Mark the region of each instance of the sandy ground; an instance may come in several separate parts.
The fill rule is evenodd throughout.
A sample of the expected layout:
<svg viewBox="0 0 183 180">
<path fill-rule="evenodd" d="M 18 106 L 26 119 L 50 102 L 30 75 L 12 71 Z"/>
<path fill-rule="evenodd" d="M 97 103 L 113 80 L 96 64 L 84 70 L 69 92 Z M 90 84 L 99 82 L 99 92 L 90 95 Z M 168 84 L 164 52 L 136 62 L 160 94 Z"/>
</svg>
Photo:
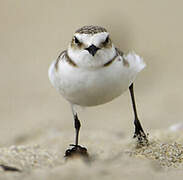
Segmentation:
<svg viewBox="0 0 183 180">
<path fill-rule="evenodd" d="M 105 1 L 80 1 L 56 0 L 52 1 L 42 0 L 22 1 L 0 0 L 0 105 L 0 164 L 18 168 L 20 172 L 5 171 L 0 167 L 0 179 L 4 180 L 17 179 L 65 179 L 120 179 L 182 179 L 183 162 L 183 129 L 181 124 L 172 130 L 170 126 L 182 123 L 183 111 L 182 78 L 183 74 L 182 67 L 182 54 L 183 40 L 182 36 L 183 26 L 182 15 L 182 1 L 177 0 L 173 1 L 160 0 L 148 1 L 143 0 L 137 1 L 128 0 Z M 69 105 L 51 86 L 48 80 L 47 73 L 49 65 L 68 44 L 74 31 L 82 25 L 94 24 L 106 27 L 117 47 L 126 52 L 133 49 L 143 57 L 148 66 L 138 77 L 135 83 L 135 92 L 139 116 L 145 130 L 149 135 L 150 143 L 148 147 L 136 148 L 136 143 L 132 138 L 134 130 L 133 123 L 133 117 L 130 99 L 128 92 L 112 102 L 105 105 L 86 109 L 79 112 L 79 116 L 82 122 L 80 143 L 88 148 L 90 156 L 90 161 L 84 161 L 80 158 L 76 158 L 65 161 L 64 153 L 69 144 L 74 141 L 74 131 L 72 117 Z"/>
<path fill-rule="evenodd" d="M 134 141 L 120 134 L 116 134 L 109 132 L 104 132 L 100 133 L 93 130 L 83 134 L 86 135 L 82 140 L 88 148 L 89 152 L 89 160 L 81 157 L 74 157 L 69 159 L 63 158 L 64 150 L 65 138 L 69 136 L 69 133 L 65 132 L 61 132 L 44 128 L 44 130 L 37 132 L 32 132 L 37 134 L 37 137 L 29 135 L 27 135 L 28 139 L 26 141 L 26 145 L 18 145 L 20 146 L 13 145 L 9 147 L 2 147 L 0 150 L 0 160 L 1 164 L 16 168 L 20 171 L 5 171 L 1 168 L 0 178 L 3 179 L 66 179 L 123 179 L 163 179 L 161 178 L 171 179 L 176 177 L 176 179 L 182 178 L 183 160 L 183 138 L 182 133 L 176 133 L 169 131 L 156 131 L 150 138 L 149 146 L 137 147 L 136 141 Z"/>
</svg>

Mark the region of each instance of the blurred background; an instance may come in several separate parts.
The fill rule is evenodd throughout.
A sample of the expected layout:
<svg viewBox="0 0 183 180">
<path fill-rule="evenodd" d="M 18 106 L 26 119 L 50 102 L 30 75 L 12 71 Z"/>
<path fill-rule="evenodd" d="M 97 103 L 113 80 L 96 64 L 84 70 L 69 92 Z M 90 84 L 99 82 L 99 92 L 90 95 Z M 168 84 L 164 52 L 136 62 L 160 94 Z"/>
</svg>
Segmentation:
<svg viewBox="0 0 183 180">
<path fill-rule="evenodd" d="M 126 53 L 132 49 L 142 56 L 147 64 L 147 68 L 140 73 L 135 83 L 135 93 L 139 116 L 146 132 L 150 133 L 157 129 L 166 128 L 178 122 L 182 122 L 183 114 L 182 108 L 183 104 L 182 62 L 183 42 L 182 32 L 183 32 L 182 10 L 183 2 L 178 0 L 173 1 L 159 0 L 150 1 L 144 0 L 135 1 L 133 0 L 118 0 L 112 1 L 96 0 L 90 1 L 82 0 L 78 1 L 70 0 L 33 0 L 29 1 L 19 0 L 0 0 L 0 125 L 0 146 L 23 143 L 26 134 L 36 136 L 36 133 L 42 130 L 49 131 L 68 132 L 70 136 L 66 141 L 64 147 L 74 138 L 74 132 L 72 116 L 69 105 L 56 91 L 51 85 L 48 79 L 47 71 L 50 64 L 59 54 L 62 50 L 66 49 L 71 38 L 76 29 L 84 25 L 97 25 L 104 26 L 109 31 L 116 46 Z M 119 98 L 108 104 L 91 108 L 87 108 L 79 114 L 82 124 L 82 132 L 81 139 L 87 136 L 87 131 L 94 131 L 124 134 L 128 137 L 132 136 L 134 131 L 132 107 L 128 91 Z"/>
</svg>

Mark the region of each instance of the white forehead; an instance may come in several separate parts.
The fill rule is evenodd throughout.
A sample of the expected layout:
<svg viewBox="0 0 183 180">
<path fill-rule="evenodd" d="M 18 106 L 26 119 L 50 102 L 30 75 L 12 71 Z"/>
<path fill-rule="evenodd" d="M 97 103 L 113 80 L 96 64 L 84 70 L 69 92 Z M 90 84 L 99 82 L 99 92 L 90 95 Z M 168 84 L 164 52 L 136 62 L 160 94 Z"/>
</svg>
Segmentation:
<svg viewBox="0 0 183 180">
<path fill-rule="evenodd" d="M 106 37 L 110 34 L 107 32 L 99 32 L 101 33 L 91 34 L 85 34 L 75 33 L 74 36 L 77 37 L 77 38 L 79 41 L 84 43 L 84 44 L 89 46 L 89 45 L 93 44 L 97 46 L 103 41 L 105 41 Z"/>
</svg>

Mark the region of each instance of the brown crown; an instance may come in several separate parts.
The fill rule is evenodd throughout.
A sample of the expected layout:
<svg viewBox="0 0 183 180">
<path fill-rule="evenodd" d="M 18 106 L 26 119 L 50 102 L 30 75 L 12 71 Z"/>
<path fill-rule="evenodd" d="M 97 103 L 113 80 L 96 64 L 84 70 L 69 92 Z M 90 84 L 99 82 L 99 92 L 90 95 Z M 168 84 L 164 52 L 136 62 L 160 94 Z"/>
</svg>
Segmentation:
<svg viewBox="0 0 183 180">
<path fill-rule="evenodd" d="M 77 30 L 75 33 L 84 34 L 94 34 L 103 32 L 107 32 L 108 31 L 104 28 L 103 27 L 90 25 L 91 26 L 84 26 Z"/>
</svg>

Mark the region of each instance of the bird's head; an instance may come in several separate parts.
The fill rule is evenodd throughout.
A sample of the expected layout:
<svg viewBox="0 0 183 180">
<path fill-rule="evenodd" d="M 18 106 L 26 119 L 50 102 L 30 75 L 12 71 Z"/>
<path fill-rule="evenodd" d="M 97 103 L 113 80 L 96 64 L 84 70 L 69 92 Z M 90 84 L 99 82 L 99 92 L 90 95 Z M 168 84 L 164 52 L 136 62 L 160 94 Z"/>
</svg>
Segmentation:
<svg viewBox="0 0 183 180">
<path fill-rule="evenodd" d="M 97 26 L 84 26 L 76 31 L 70 43 L 67 51 L 68 55 L 78 66 L 86 68 L 96 68 L 101 66 L 109 61 L 116 56 L 116 52 L 115 48 L 110 38 L 108 33 L 105 28 Z"/>
</svg>

